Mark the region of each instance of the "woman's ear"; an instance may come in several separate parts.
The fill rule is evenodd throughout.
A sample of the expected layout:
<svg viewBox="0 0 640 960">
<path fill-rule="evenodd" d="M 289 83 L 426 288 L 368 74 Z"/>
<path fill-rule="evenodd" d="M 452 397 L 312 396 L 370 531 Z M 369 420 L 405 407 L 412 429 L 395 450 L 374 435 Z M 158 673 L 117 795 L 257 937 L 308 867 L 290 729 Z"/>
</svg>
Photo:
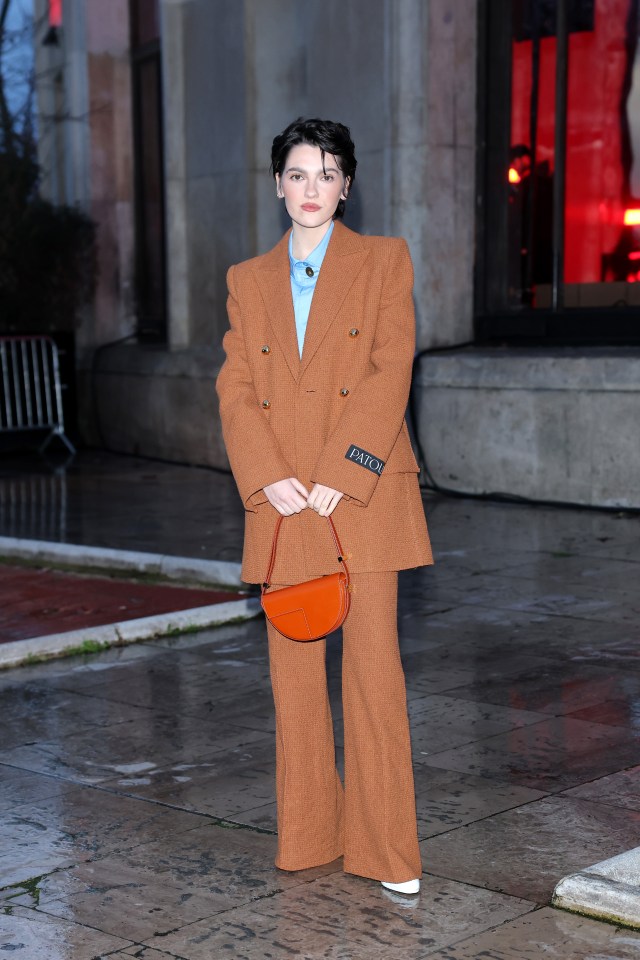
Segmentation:
<svg viewBox="0 0 640 960">
<path fill-rule="evenodd" d="M 341 195 L 341 200 L 347 200 L 351 182 L 351 178 L 346 176 L 344 186 Z"/>
<path fill-rule="evenodd" d="M 282 199 L 284 195 L 283 194 L 281 184 L 281 179 L 280 174 L 276 173 L 275 175 L 276 185 L 276 196 L 278 199 Z"/>
</svg>

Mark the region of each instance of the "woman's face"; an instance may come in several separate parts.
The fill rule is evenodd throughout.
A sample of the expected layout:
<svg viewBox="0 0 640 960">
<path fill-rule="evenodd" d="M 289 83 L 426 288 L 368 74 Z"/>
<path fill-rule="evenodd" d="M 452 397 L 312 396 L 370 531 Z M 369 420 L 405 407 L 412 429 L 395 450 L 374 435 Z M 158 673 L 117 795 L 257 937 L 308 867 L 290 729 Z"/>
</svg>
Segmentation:
<svg viewBox="0 0 640 960">
<path fill-rule="evenodd" d="M 349 184 L 339 168 L 335 156 L 325 152 L 324 169 L 320 148 L 307 144 L 300 144 L 291 148 L 287 156 L 282 176 L 276 174 L 276 180 L 278 196 L 284 197 L 288 214 L 294 222 L 306 228 L 313 228 L 321 226 L 332 219 L 340 199 L 346 197 Z"/>
</svg>

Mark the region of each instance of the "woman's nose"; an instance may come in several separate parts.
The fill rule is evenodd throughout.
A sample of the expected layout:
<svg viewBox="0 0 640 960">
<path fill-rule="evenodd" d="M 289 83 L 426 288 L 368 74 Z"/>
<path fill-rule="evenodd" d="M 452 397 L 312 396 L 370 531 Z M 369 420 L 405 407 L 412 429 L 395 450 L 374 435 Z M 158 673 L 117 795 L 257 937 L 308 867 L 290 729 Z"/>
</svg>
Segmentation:
<svg viewBox="0 0 640 960">
<path fill-rule="evenodd" d="M 318 191 L 317 187 L 314 181 L 308 180 L 305 191 L 305 195 L 313 197 L 318 195 Z"/>
</svg>

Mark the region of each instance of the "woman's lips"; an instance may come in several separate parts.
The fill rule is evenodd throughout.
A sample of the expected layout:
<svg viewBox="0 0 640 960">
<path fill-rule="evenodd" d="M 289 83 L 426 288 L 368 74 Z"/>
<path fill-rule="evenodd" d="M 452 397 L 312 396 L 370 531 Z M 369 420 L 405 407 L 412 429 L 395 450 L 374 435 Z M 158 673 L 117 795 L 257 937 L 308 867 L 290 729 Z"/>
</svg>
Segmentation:
<svg viewBox="0 0 640 960">
<path fill-rule="evenodd" d="M 320 209 L 320 206 L 315 204 L 304 204 L 303 206 L 302 204 L 302 209 L 309 212 L 314 212 Z"/>
</svg>

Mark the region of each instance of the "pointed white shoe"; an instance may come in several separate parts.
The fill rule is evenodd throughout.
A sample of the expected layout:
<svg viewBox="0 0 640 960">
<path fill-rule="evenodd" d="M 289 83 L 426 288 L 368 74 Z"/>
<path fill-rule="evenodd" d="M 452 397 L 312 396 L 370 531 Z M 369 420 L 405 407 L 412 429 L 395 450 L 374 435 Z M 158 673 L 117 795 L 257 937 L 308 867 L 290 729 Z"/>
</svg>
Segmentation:
<svg viewBox="0 0 640 960">
<path fill-rule="evenodd" d="M 400 893 L 407 894 L 417 894 L 420 889 L 420 879 L 415 879 L 401 883 L 394 883 L 381 881 L 382 886 L 389 890 Z"/>
</svg>

